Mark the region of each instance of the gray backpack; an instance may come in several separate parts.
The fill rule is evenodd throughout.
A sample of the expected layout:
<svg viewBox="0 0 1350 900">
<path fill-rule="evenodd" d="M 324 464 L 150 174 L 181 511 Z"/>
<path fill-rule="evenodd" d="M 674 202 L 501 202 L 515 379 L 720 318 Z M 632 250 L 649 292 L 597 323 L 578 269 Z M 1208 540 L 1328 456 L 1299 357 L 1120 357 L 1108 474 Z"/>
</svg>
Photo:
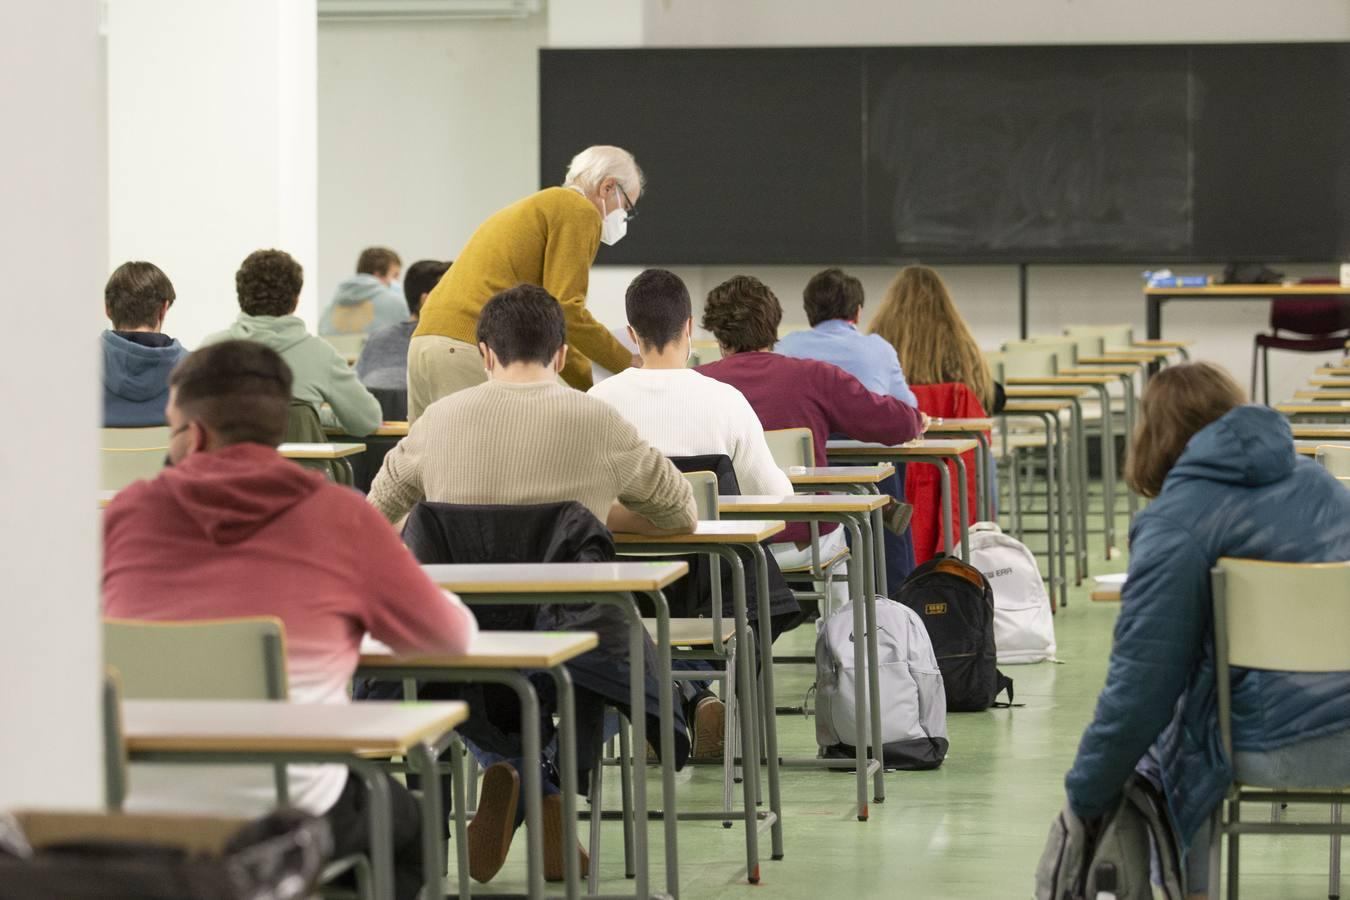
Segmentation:
<svg viewBox="0 0 1350 900">
<path fill-rule="evenodd" d="M 918 616 L 904 605 L 881 596 L 876 597 L 882 722 L 883 763 L 888 768 L 920 770 L 939 767 L 947 752 L 946 698 L 942 677 L 927 631 Z M 853 758 L 860 730 L 854 718 L 857 677 L 853 669 L 854 651 L 851 604 L 846 604 L 817 624 L 816 661 L 816 732 L 822 758 Z"/>
<path fill-rule="evenodd" d="M 1082 821 L 1067 808 L 1056 817 L 1036 873 L 1036 900 L 1153 900 L 1154 896 L 1167 900 L 1182 900 L 1185 896 L 1180 847 L 1161 793 L 1146 777 L 1134 773 L 1127 784 L 1120 805 L 1106 819 L 1095 841 L 1090 845 Z M 1156 858 L 1161 883 L 1155 895 L 1151 881 L 1152 861 Z"/>
</svg>

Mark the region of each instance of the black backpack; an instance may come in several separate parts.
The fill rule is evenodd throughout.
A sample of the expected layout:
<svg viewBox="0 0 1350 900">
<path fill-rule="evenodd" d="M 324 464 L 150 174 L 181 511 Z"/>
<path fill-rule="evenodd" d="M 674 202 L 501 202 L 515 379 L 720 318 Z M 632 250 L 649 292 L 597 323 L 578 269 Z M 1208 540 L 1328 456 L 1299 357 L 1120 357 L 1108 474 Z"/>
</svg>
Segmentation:
<svg viewBox="0 0 1350 900">
<path fill-rule="evenodd" d="M 997 670 L 993 621 L 994 603 L 992 588 L 981 572 L 954 557 L 937 557 L 916 568 L 895 593 L 894 599 L 912 609 L 926 625 L 943 678 L 949 711 L 981 711 L 993 706 L 998 693 L 1006 689 L 1010 706 L 1013 698 L 1013 681 Z"/>
</svg>

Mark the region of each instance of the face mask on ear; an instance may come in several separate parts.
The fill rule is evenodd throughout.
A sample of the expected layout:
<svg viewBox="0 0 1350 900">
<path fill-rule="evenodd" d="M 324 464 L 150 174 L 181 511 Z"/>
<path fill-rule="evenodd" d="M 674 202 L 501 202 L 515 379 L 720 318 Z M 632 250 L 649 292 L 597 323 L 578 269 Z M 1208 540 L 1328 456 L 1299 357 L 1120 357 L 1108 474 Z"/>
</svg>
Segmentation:
<svg viewBox="0 0 1350 900">
<path fill-rule="evenodd" d="M 616 244 L 626 235 L 627 227 L 627 213 L 623 210 L 621 200 L 613 211 L 608 211 L 603 217 L 602 224 L 601 240 L 605 245 L 612 246 Z M 605 201 L 602 196 L 602 207 Z"/>
</svg>

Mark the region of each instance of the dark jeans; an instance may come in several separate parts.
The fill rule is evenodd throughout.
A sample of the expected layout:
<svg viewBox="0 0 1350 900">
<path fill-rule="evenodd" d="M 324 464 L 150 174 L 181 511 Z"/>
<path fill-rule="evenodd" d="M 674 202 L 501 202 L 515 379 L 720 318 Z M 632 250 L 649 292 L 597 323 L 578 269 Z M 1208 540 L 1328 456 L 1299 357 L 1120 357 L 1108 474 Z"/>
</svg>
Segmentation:
<svg viewBox="0 0 1350 900">
<path fill-rule="evenodd" d="M 892 592 L 909 577 L 915 568 L 915 556 L 911 532 L 907 531 L 901 535 L 896 535 L 888 529 L 883 529 L 883 536 L 888 592 Z M 877 484 L 881 493 L 901 502 L 905 502 L 904 465 L 896 465 L 896 474 Z"/>
<path fill-rule="evenodd" d="M 423 858 L 420 833 L 421 815 L 419 803 L 407 789 L 388 775 L 384 775 L 389 790 L 393 839 L 395 894 L 396 900 L 416 900 L 423 884 Z M 357 853 L 370 853 L 369 808 L 369 794 L 363 782 L 350 774 L 346 786 L 334 805 L 325 816 L 331 827 L 335 846 L 334 857 L 339 858 Z"/>
</svg>

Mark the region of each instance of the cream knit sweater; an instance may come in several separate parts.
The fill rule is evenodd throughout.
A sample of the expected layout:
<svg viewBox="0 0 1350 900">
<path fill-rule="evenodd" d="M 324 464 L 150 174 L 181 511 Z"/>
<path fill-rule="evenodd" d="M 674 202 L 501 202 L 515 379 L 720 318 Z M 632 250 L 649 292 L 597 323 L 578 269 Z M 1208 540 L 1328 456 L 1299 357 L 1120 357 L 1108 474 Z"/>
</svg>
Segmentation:
<svg viewBox="0 0 1350 900">
<path fill-rule="evenodd" d="M 431 405 L 387 456 L 367 498 L 391 523 L 401 519 L 419 501 L 471 504 L 531 504 L 576 500 L 604 522 L 615 500 L 664 529 L 691 530 L 698 516 L 690 484 L 661 453 L 641 440 L 633 426 L 607 404 L 553 381 L 522 384 L 493 381 L 445 397 Z"/>
</svg>

